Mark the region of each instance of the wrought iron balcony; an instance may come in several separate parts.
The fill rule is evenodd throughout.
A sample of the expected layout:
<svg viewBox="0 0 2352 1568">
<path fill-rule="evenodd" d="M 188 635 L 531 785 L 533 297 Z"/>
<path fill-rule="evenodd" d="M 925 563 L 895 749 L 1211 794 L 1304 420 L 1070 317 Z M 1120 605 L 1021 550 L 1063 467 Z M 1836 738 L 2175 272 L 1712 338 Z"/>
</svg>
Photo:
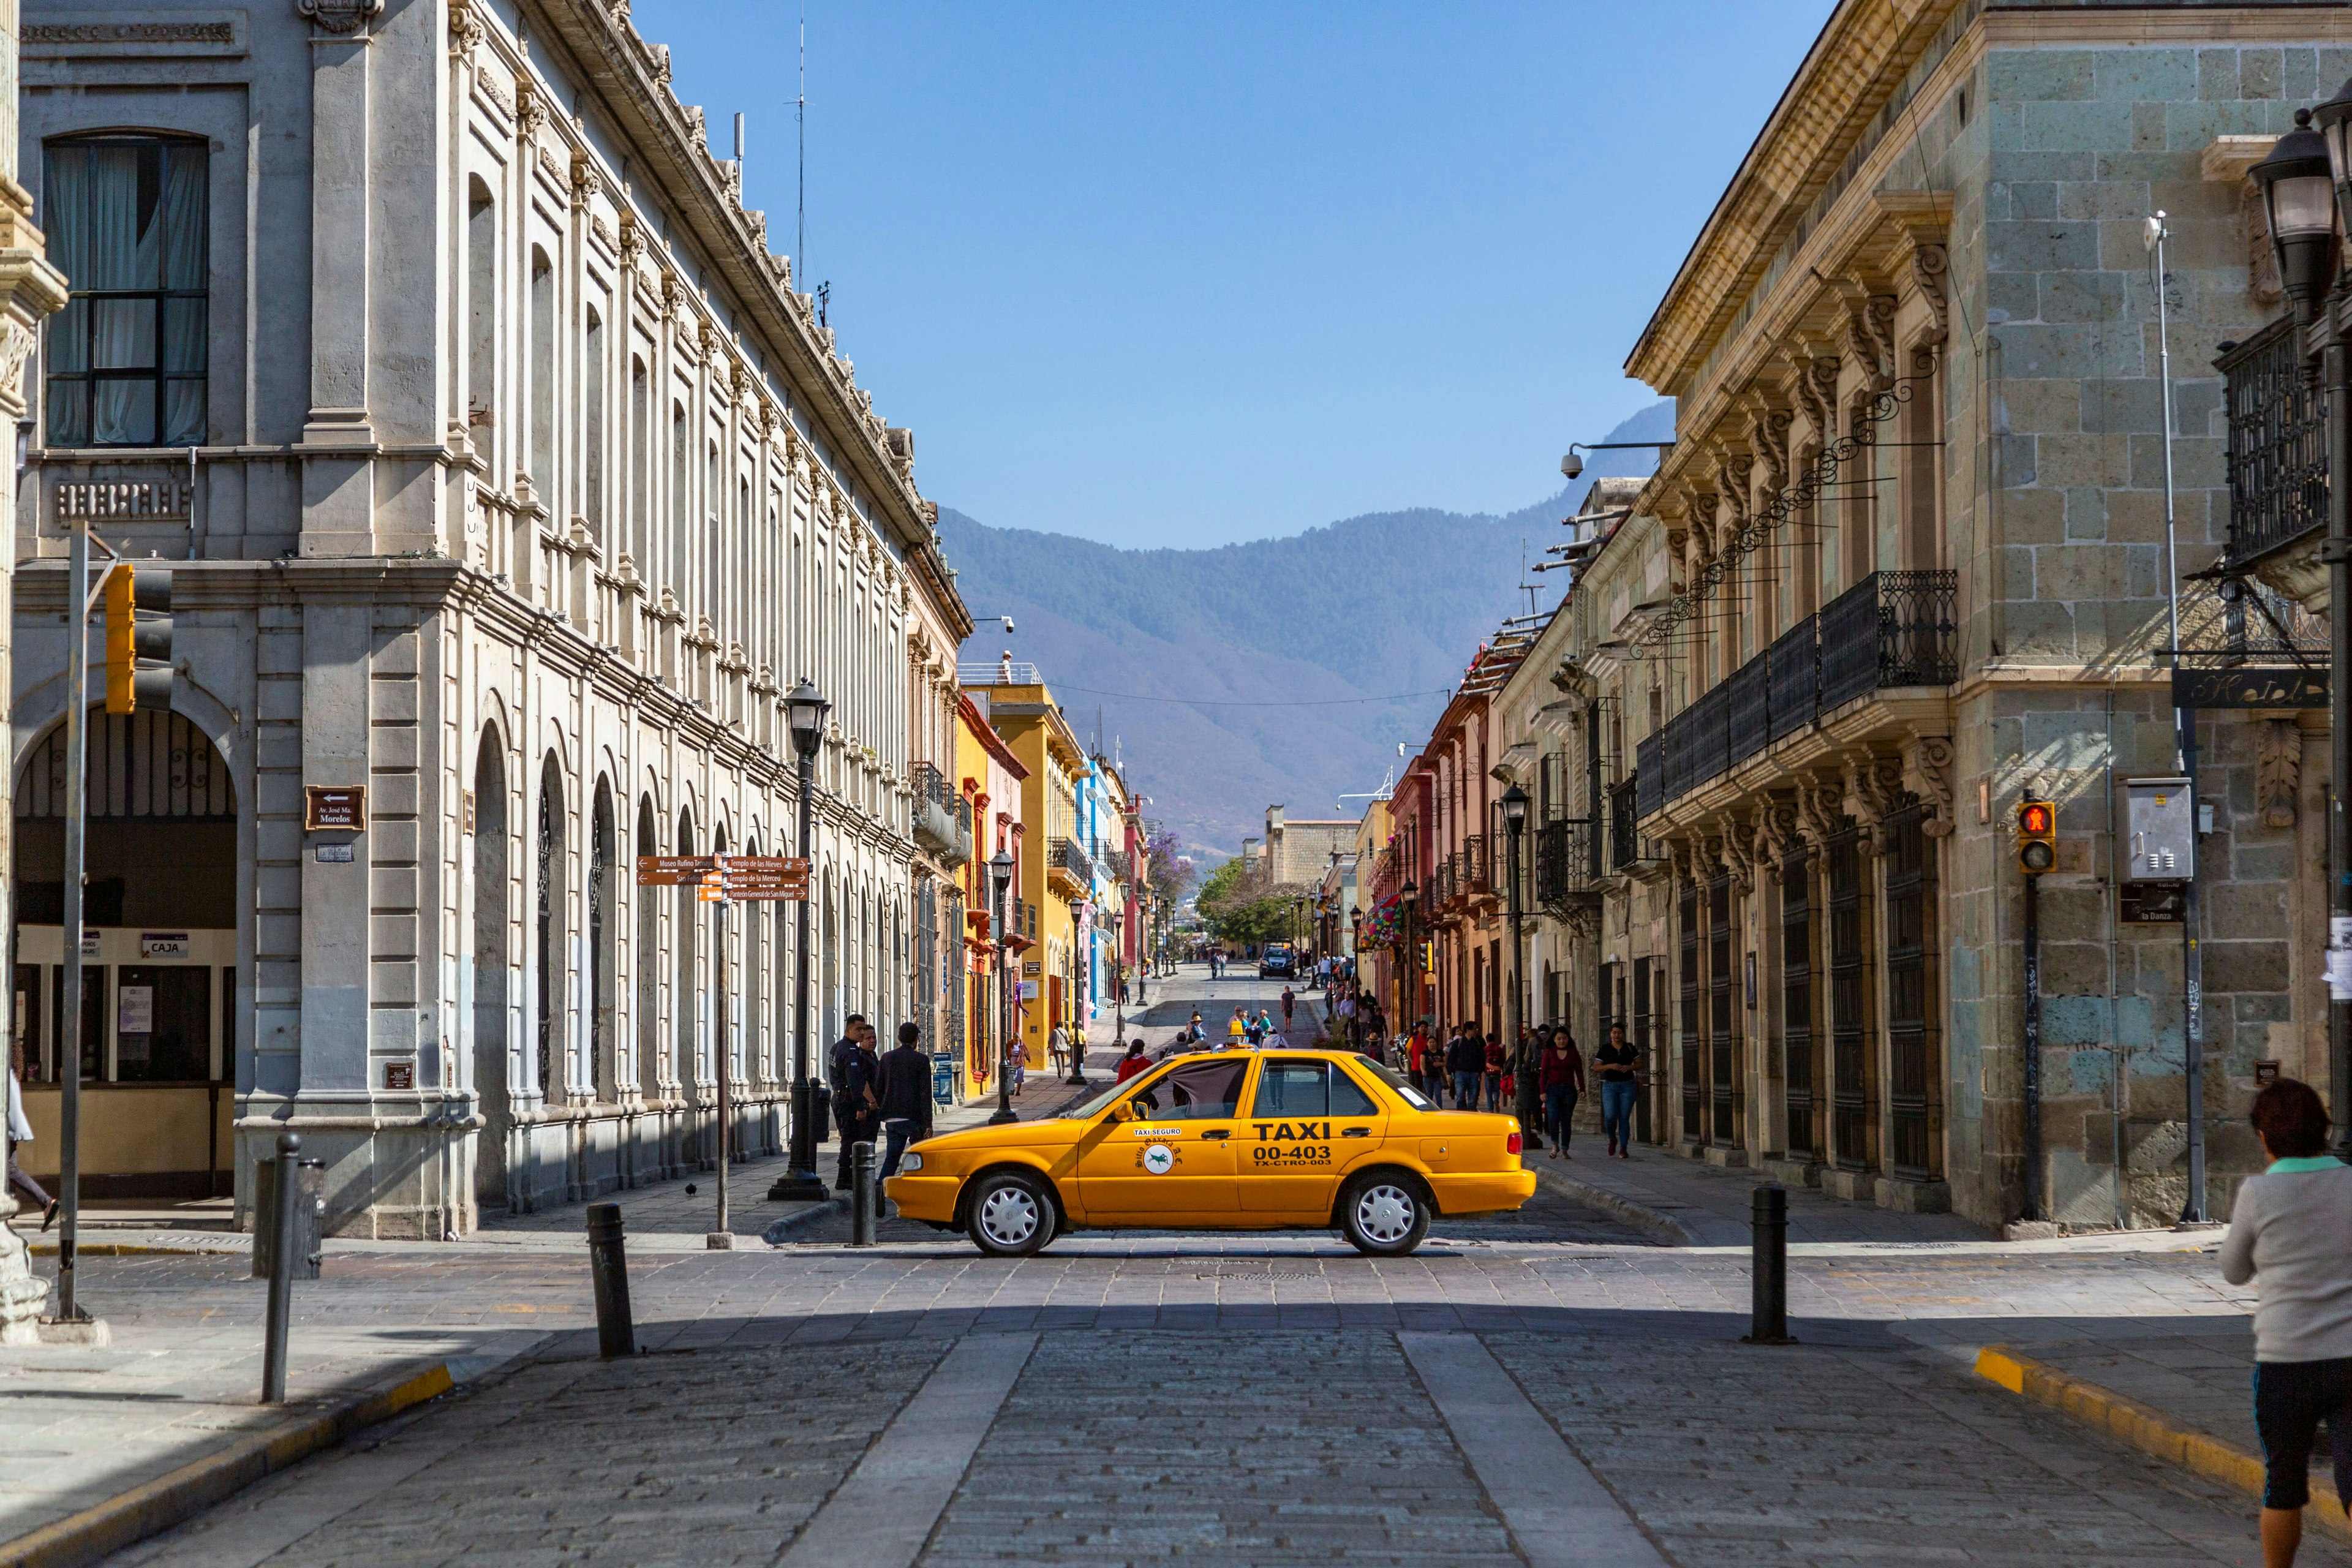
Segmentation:
<svg viewBox="0 0 2352 1568">
<path fill-rule="evenodd" d="M 1095 874 L 1093 863 L 1083 846 L 1072 839 L 1056 837 L 1049 841 L 1047 868 L 1050 875 L 1059 875 L 1067 879 L 1082 890 L 1091 890 Z"/>
<path fill-rule="evenodd" d="M 1639 816 L 1653 814 L 1855 699 L 1886 689 L 1948 686 L 1958 677 L 1956 571 L 1878 572 L 1858 583 L 1706 693 L 1637 747 L 1636 806 Z"/>
<path fill-rule="evenodd" d="M 2292 315 L 2278 319 L 2215 359 L 2227 383 L 2227 471 L 2231 500 L 2223 563 L 2241 567 L 2325 528 L 2329 479 L 2324 398 L 2306 375 L 2298 354 Z"/>
<path fill-rule="evenodd" d="M 1485 836 L 1472 835 L 1465 837 L 1458 857 L 1456 896 L 1473 898 L 1494 893 L 1499 885 L 1495 879 Z"/>
<path fill-rule="evenodd" d="M 1640 781 L 1638 772 L 1610 791 L 1610 867 L 1612 872 L 1624 872 L 1638 864 L 1642 858 L 1638 827 Z"/>
<path fill-rule="evenodd" d="M 1876 689 L 1950 685 L 1958 677 L 1957 573 L 1952 570 L 1876 572 L 1832 601 L 1820 614 L 1820 709 L 1825 712 Z"/>
<path fill-rule="evenodd" d="M 1568 911 L 1597 903 L 1601 894 L 1594 872 L 1592 851 L 1595 842 L 1591 825 L 1583 820 L 1562 819 L 1543 824 L 1534 831 L 1534 900 L 1543 910 L 1562 919 Z"/>
</svg>

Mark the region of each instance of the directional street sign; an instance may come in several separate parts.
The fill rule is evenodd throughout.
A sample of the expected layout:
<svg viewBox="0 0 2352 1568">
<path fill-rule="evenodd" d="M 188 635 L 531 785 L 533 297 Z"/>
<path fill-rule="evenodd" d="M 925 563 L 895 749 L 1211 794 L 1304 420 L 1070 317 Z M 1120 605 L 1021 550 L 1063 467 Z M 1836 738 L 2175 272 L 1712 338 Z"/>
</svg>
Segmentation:
<svg viewBox="0 0 2352 1568">
<path fill-rule="evenodd" d="M 689 881 L 698 884 L 698 896 L 702 901 L 769 900 L 802 901 L 807 900 L 809 884 L 808 861 L 799 858 L 739 855 L 707 858 L 702 862 L 707 868 L 700 877 L 677 879 L 679 885 Z"/>
<path fill-rule="evenodd" d="M 713 868 L 713 857 L 677 857 L 640 856 L 637 860 L 636 885 L 641 886 L 683 886 L 698 884 Z"/>
</svg>

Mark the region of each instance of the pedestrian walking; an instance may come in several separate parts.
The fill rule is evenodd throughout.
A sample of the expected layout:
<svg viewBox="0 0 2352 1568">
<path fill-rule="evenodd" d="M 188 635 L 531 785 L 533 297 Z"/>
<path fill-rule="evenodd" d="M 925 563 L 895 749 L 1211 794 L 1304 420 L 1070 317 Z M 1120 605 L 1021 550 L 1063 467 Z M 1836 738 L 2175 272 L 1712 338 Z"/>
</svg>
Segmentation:
<svg viewBox="0 0 2352 1568">
<path fill-rule="evenodd" d="M 1485 1063 L 1485 1110 L 1491 1113 L 1499 1111 L 1502 1101 L 1502 1089 L 1506 1055 L 1498 1034 L 1490 1030 L 1486 1038 L 1484 1052 Z"/>
<path fill-rule="evenodd" d="M 1066 1060 L 1070 1049 L 1071 1037 L 1062 1022 L 1056 1020 L 1049 1038 L 1049 1060 L 1057 1077 L 1066 1073 L 1068 1064 Z"/>
<path fill-rule="evenodd" d="M 1609 1154 L 1630 1160 L 1630 1142 L 1637 1085 L 1638 1053 L 1626 1042 L 1623 1026 L 1612 1025 L 1607 1043 L 1597 1050 L 1593 1060 L 1600 1079 L 1604 1127 L 1609 1138 Z"/>
<path fill-rule="evenodd" d="M 2265 1568 L 2291 1568 L 2300 1545 L 2311 1458 L 2322 1420 L 2329 1430 L 2338 1500 L 2352 1500 L 2352 1252 L 2344 1243 L 2352 1231 L 2352 1169 L 2325 1153 L 2329 1118 L 2317 1091 L 2299 1080 L 2280 1079 L 2254 1096 L 2251 1119 L 2271 1162 L 2263 1174 L 2248 1177 L 2238 1191 L 2221 1253 L 2221 1273 L 2228 1284 L 2257 1283 L 2253 1394 L 2255 1423 L 2267 1470 L 2259 1532 Z"/>
<path fill-rule="evenodd" d="M 835 1191 L 851 1190 L 852 1145 L 871 1138 L 870 1121 L 876 1102 L 873 1089 L 874 1072 L 878 1060 L 868 1045 L 871 1031 L 862 1015 L 850 1015 L 844 1037 L 834 1045 L 828 1056 L 838 1145 Z"/>
<path fill-rule="evenodd" d="M 929 1057 L 920 1050 L 921 1028 L 910 1020 L 898 1026 L 897 1047 L 878 1059 L 876 1073 L 876 1110 L 887 1144 L 878 1179 L 886 1181 L 898 1172 L 901 1157 L 909 1143 L 929 1136 L 932 1129 L 931 1065 Z M 884 1200 L 878 1184 L 876 1193 L 877 1214 L 882 1213 Z"/>
<path fill-rule="evenodd" d="M 8 1075 L 6 1114 L 8 1144 L 5 1160 L 7 1187 L 29 1198 L 44 1213 L 40 1229 L 46 1232 L 55 1220 L 59 1205 L 58 1201 L 20 1168 L 16 1154 L 16 1145 L 33 1141 L 34 1131 L 23 1109 L 21 1089 L 16 1071 L 12 1065 Z"/>
<path fill-rule="evenodd" d="M 1428 1073 L 1429 1043 L 1423 1024 L 1415 1023 L 1405 1043 L 1405 1063 L 1410 1079 L 1417 1089 L 1431 1098 Z"/>
<path fill-rule="evenodd" d="M 1286 984 L 1280 994 L 1280 1003 L 1283 1027 L 1286 1031 L 1292 1025 L 1295 1002 L 1295 996 L 1291 988 Z"/>
<path fill-rule="evenodd" d="M 1123 1083 L 1148 1069 L 1151 1064 L 1146 1055 L 1145 1042 L 1139 1038 L 1132 1040 L 1118 1065 L 1115 1077 L 1115 1083 Z"/>
<path fill-rule="evenodd" d="M 1454 1100 L 1457 1109 L 1476 1110 L 1485 1067 L 1485 1051 L 1478 1034 L 1474 1027 L 1465 1026 L 1448 1048 L 1446 1065 L 1451 1077 Z"/>
<path fill-rule="evenodd" d="M 1575 1106 L 1587 1089 L 1584 1062 L 1567 1028 L 1553 1030 L 1549 1048 L 1544 1054 L 1538 1082 L 1545 1109 L 1545 1133 L 1550 1144 L 1550 1155 L 1557 1160 L 1573 1157 L 1568 1152 Z"/>
</svg>

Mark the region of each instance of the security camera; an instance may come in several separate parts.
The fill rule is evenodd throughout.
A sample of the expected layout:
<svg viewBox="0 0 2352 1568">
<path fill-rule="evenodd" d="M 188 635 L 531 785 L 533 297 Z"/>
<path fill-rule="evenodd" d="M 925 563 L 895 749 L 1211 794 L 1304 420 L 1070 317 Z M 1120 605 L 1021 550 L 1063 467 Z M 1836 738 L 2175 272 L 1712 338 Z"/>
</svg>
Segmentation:
<svg viewBox="0 0 2352 1568">
<path fill-rule="evenodd" d="M 1003 619 L 1003 629 L 1007 635 L 1013 635 L 1016 629 L 1013 618 L 1005 616 Z"/>
<path fill-rule="evenodd" d="M 1580 476 L 1582 470 L 1583 464 L 1580 455 L 1573 450 L 1563 457 L 1560 462 L 1560 471 L 1565 478 L 1571 481 Z"/>
</svg>

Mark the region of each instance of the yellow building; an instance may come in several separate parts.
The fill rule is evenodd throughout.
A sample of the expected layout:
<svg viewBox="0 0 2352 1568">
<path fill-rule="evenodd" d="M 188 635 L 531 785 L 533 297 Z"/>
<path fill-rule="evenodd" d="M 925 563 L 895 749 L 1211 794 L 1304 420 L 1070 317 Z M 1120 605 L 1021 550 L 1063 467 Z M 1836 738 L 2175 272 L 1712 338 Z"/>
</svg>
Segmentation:
<svg viewBox="0 0 2352 1568">
<path fill-rule="evenodd" d="M 1051 1031 L 1057 1022 L 1077 1034 L 1079 1000 L 1071 978 L 1075 971 L 1075 909 L 1092 896 L 1091 858 L 1077 831 L 1077 781 L 1087 766 L 1086 753 L 1034 666 L 1005 658 L 994 665 L 965 666 L 960 674 L 965 689 L 1026 772 L 1020 784 L 1020 838 L 1014 885 L 1019 905 L 1009 923 L 1011 932 L 1027 944 L 1019 952 L 1019 1038 L 1030 1070 L 1045 1067 Z"/>
</svg>

